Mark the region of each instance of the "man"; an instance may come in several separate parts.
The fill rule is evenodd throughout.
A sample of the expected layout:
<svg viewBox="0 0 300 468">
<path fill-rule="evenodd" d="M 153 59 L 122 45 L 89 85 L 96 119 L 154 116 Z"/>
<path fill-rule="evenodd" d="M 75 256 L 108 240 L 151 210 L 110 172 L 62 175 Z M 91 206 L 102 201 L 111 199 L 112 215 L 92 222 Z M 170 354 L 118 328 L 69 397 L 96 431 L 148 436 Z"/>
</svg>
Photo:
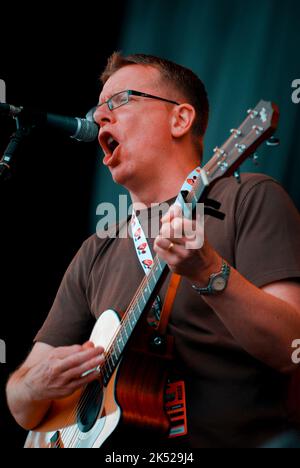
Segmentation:
<svg viewBox="0 0 300 468">
<path fill-rule="evenodd" d="M 293 341 L 300 336 L 300 225 L 299 214 L 282 188 L 271 178 L 261 175 L 244 174 L 240 185 L 233 178 L 220 180 L 210 192 L 210 197 L 220 201 L 226 216 L 224 221 L 207 217 L 205 225 L 205 242 L 202 248 L 197 247 L 199 228 L 193 239 L 196 247 L 187 249 L 187 237 L 177 235 L 184 226 L 184 233 L 192 232 L 193 222 L 182 218 L 180 210 L 172 205 L 186 176 L 199 165 L 208 116 L 208 102 L 203 84 L 191 71 L 172 63 L 152 56 L 138 55 L 127 57 L 115 53 L 110 59 L 102 77 L 103 87 L 94 117 L 100 127 L 99 141 L 105 153 L 104 164 L 109 167 L 113 180 L 128 189 L 134 204 L 143 203 L 148 209 L 140 211 L 140 221 L 143 226 L 148 219 L 151 203 L 168 202 L 171 208 L 162 221 L 161 233 L 154 239 L 148 239 L 150 246 L 169 267 L 183 278 L 175 300 L 168 330 L 174 336 L 178 368 L 184 373 L 187 399 L 188 433 L 181 441 L 191 447 L 229 447 L 258 446 L 286 429 L 288 421 L 285 399 L 288 382 L 295 367 L 291 359 Z M 94 236 L 85 242 L 67 271 L 49 316 L 36 338 L 34 348 L 25 362 L 10 379 L 7 389 L 9 407 L 18 423 L 27 429 L 33 429 L 42 421 L 53 400 L 65 397 L 98 377 L 96 372 L 81 377 L 85 372 L 95 368 L 103 362 L 103 349 L 97 349 L 87 340 L 95 320 L 105 309 L 113 309 L 123 314 L 144 276 L 131 239 L 100 239 Z M 200 289 L 209 286 L 213 274 L 222 273 L 223 285 L 218 292 L 210 288 L 209 294 L 202 294 Z M 162 303 L 165 297 L 168 280 L 159 291 Z"/>
</svg>

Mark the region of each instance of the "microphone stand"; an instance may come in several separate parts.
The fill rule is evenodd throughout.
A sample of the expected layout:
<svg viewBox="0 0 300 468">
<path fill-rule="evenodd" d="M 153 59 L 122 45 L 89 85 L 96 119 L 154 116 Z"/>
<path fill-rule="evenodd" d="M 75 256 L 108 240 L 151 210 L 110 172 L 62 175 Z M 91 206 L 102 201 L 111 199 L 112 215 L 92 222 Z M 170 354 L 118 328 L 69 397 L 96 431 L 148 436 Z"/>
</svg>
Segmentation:
<svg viewBox="0 0 300 468">
<path fill-rule="evenodd" d="M 11 165 L 17 150 L 25 138 L 29 136 L 34 127 L 35 126 L 27 126 L 22 124 L 19 117 L 15 117 L 17 130 L 10 136 L 10 141 L 4 152 L 2 159 L 0 161 L 0 180 L 7 180 L 11 175 Z"/>
</svg>

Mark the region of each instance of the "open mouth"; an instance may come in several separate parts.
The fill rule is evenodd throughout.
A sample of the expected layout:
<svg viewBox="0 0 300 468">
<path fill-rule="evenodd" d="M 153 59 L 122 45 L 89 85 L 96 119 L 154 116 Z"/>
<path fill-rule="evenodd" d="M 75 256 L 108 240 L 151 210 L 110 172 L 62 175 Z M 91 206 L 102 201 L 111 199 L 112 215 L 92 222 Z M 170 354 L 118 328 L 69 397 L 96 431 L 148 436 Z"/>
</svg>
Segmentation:
<svg viewBox="0 0 300 468">
<path fill-rule="evenodd" d="M 100 140 L 99 141 L 102 148 L 105 154 L 104 160 L 103 161 L 105 165 L 108 165 L 113 158 L 115 151 L 119 146 L 119 142 L 111 133 L 107 132 L 103 132 L 100 136 Z"/>
<path fill-rule="evenodd" d="M 111 154 L 113 154 L 113 153 L 118 146 L 119 146 L 119 142 L 112 137 L 110 136 L 107 142 L 107 146 L 109 149 Z"/>
<path fill-rule="evenodd" d="M 112 154 L 119 145 L 119 142 L 111 133 L 107 132 L 103 132 L 100 136 L 99 142 L 106 156 L 107 155 L 112 155 Z"/>
</svg>

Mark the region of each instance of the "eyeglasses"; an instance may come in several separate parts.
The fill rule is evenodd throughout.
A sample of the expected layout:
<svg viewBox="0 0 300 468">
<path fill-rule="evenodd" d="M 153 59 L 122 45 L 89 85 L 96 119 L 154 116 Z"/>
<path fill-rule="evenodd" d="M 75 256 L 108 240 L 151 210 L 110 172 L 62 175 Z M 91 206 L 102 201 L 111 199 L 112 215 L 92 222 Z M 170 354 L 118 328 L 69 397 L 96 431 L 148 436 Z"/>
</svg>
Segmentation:
<svg viewBox="0 0 300 468">
<path fill-rule="evenodd" d="M 171 103 L 175 105 L 180 105 L 178 102 L 167 99 L 149 94 L 137 91 L 131 90 L 127 90 L 118 93 L 114 95 L 109 99 L 101 104 L 100 104 L 96 106 L 96 110 L 105 104 L 107 104 L 108 107 L 111 111 L 120 107 L 127 104 L 129 101 L 130 96 L 138 96 L 148 98 L 155 99 Z"/>
</svg>

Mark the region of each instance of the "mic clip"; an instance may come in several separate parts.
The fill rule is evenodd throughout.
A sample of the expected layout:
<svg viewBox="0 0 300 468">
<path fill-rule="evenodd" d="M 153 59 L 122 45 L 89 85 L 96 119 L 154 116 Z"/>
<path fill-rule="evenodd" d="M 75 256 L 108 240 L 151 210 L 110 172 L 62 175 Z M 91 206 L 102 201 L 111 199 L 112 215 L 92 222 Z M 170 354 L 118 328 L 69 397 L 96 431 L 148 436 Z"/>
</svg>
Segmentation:
<svg viewBox="0 0 300 468">
<path fill-rule="evenodd" d="M 8 180 L 11 175 L 11 166 L 15 155 L 19 147 L 25 138 L 27 138 L 32 131 L 33 127 L 25 127 L 21 126 L 17 116 L 16 118 L 17 122 L 17 128 L 16 132 L 14 132 L 10 138 L 10 141 L 4 152 L 2 159 L 0 161 L 0 180 Z"/>
</svg>

